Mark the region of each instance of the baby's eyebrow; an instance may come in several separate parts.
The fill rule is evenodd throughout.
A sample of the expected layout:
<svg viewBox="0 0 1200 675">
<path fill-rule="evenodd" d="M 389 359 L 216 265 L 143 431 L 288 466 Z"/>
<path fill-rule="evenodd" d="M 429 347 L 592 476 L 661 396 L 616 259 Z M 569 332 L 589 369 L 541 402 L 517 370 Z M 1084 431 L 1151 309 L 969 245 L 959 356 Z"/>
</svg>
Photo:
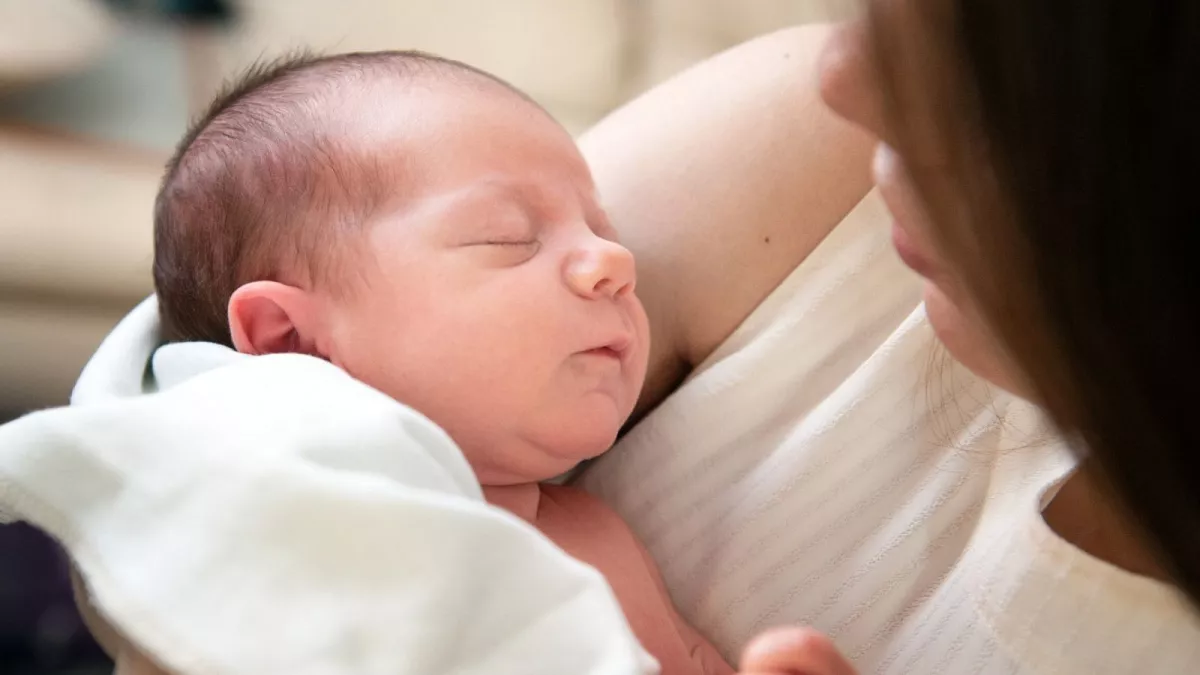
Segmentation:
<svg viewBox="0 0 1200 675">
<path fill-rule="evenodd" d="M 558 217 L 557 211 L 562 207 L 544 185 L 528 181 L 515 181 L 504 176 L 487 176 L 442 197 L 444 201 L 440 210 L 448 214 L 482 214 L 490 208 L 495 208 L 498 202 L 520 211 L 531 223 L 537 223 Z M 618 233 L 611 225 L 606 213 L 596 200 L 594 188 L 590 191 L 574 185 L 569 194 L 575 204 L 570 210 L 581 209 L 573 217 L 583 216 L 589 227 L 600 236 L 615 239 Z M 490 219 L 482 218 L 451 218 L 439 226 L 450 230 L 476 229 L 490 225 Z"/>
<path fill-rule="evenodd" d="M 525 193 L 520 188 L 505 181 L 486 180 L 475 182 L 439 196 L 426 206 L 433 215 L 430 224 L 432 231 L 454 238 L 501 229 L 512 230 L 517 216 L 531 223 L 536 221 L 535 209 Z"/>
<path fill-rule="evenodd" d="M 466 208 L 493 201 L 499 196 L 520 204 L 524 210 L 530 210 L 531 204 L 527 194 L 520 188 L 503 179 L 484 179 L 463 187 L 445 196 L 449 208 Z"/>
<path fill-rule="evenodd" d="M 515 201 L 526 201 L 520 191 L 503 181 L 495 180 L 484 180 L 475 182 L 439 196 L 436 200 L 439 210 L 451 212 L 476 207 L 481 203 L 489 202 L 499 193 L 512 198 Z"/>
</svg>

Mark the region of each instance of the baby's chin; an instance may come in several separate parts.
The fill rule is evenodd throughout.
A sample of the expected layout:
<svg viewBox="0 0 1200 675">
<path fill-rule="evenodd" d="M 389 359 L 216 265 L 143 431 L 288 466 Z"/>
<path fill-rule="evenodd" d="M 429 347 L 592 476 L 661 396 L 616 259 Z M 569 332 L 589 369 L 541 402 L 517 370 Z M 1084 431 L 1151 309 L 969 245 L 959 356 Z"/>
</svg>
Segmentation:
<svg viewBox="0 0 1200 675">
<path fill-rule="evenodd" d="M 620 427 L 597 429 L 591 433 L 581 431 L 564 434 L 547 444 L 547 467 L 536 480 L 543 481 L 562 475 L 581 463 L 594 458 L 609 450 L 615 443 Z"/>
<path fill-rule="evenodd" d="M 588 395 L 540 407 L 537 414 L 503 422 L 503 428 L 475 428 L 470 436 L 460 436 L 458 440 L 482 483 L 488 485 L 507 485 L 546 481 L 562 475 L 582 462 L 599 456 L 612 447 L 629 413 L 616 397 L 605 395 Z"/>
<path fill-rule="evenodd" d="M 561 476 L 583 462 L 601 455 L 612 447 L 620 429 L 619 425 L 580 425 L 573 428 L 560 428 L 544 432 L 502 450 L 498 447 L 492 448 L 492 466 L 480 472 L 480 481 L 485 484 L 497 485 L 542 482 Z"/>
</svg>

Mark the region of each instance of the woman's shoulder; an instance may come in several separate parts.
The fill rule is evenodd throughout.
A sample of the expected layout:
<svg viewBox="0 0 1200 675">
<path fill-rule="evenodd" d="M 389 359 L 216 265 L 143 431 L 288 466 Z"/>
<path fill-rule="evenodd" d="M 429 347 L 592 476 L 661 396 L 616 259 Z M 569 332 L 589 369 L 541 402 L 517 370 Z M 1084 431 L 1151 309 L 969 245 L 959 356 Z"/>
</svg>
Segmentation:
<svg viewBox="0 0 1200 675">
<path fill-rule="evenodd" d="M 819 98 L 816 63 L 829 29 L 823 26 L 805 26 L 766 35 L 714 57 L 661 84 L 612 114 L 579 140 L 593 171 L 600 196 L 623 240 L 638 258 L 640 295 L 649 313 L 654 340 L 649 377 L 639 411 L 654 407 L 694 365 L 703 361 L 860 201 L 869 189 L 870 139 L 829 112 Z"/>
</svg>

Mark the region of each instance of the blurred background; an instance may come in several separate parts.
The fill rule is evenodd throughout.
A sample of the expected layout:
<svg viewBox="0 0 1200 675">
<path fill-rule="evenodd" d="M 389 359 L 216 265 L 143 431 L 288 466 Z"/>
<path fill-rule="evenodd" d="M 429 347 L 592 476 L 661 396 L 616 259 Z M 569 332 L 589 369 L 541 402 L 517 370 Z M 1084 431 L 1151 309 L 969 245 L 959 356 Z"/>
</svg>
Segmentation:
<svg viewBox="0 0 1200 675">
<path fill-rule="evenodd" d="M 151 292 L 151 206 L 163 164 L 189 122 L 226 78 L 256 59 L 303 47 L 329 52 L 416 47 L 465 61 L 495 73 L 532 95 L 574 132 L 583 130 L 629 98 L 699 60 L 752 37 L 788 25 L 827 19 L 853 10 L 857 0 L 89 0 L 0 0 L 0 422 L 33 409 L 65 403 L 76 376 L 98 343 L 126 311 Z M 64 561 L 51 544 L 29 529 L 14 525 L 0 527 L 0 673 L 101 673 L 112 668 L 87 637 L 73 609 Z"/>
</svg>

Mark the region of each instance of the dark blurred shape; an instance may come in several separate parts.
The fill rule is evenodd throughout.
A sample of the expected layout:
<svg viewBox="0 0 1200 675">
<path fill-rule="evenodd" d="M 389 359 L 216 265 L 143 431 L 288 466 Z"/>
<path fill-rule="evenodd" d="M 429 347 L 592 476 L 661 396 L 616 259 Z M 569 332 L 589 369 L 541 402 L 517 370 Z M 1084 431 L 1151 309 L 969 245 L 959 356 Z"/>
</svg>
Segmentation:
<svg viewBox="0 0 1200 675">
<path fill-rule="evenodd" d="M 225 0 L 163 0 L 162 4 L 167 14 L 190 21 L 210 23 L 225 23 L 233 20 L 234 16 L 232 5 Z"/>
<path fill-rule="evenodd" d="M 68 563 L 62 551 L 50 538 L 29 526 L 18 524 L 0 526 L 0 673 L 7 675 L 95 675 L 111 673 L 113 665 L 89 634 L 75 606 L 70 582 Z"/>
<path fill-rule="evenodd" d="M 155 15 L 177 21 L 196 24 L 224 24 L 232 22 L 236 18 L 233 3 L 228 0 L 106 0 L 109 5 L 126 13 Z"/>
</svg>

